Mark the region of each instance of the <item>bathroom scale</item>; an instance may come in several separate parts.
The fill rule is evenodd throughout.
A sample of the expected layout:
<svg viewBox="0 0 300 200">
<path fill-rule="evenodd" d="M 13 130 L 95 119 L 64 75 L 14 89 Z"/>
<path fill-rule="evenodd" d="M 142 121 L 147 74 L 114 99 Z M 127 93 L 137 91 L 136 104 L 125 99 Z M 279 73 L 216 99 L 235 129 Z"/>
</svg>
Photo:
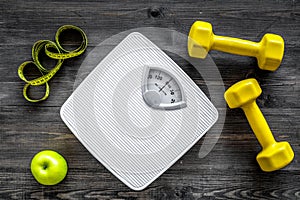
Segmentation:
<svg viewBox="0 0 300 200">
<path fill-rule="evenodd" d="M 63 105 L 60 112 L 62 119 L 71 131 L 92 155 L 113 174 L 125 184 L 133 190 L 141 190 L 145 188 L 168 169 L 179 159 L 211 128 L 218 118 L 218 111 L 203 92 L 183 70 L 164 52 L 142 34 L 135 32 L 130 34 L 124 39 L 103 59 L 74 91 Z"/>
</svg>

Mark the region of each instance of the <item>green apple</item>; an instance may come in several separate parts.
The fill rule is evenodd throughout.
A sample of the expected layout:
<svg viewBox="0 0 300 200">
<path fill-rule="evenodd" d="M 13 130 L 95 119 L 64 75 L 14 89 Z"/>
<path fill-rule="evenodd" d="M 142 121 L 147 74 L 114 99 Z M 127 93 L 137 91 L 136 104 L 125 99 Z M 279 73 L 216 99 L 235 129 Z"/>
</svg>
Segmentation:
<svg viewBox="0 0 300 200">
<path fill-rule="evenodd" d="M 53 185 L 57 184 L 62 181 L 65 177 L 67 173 L 68 169 L 67 163 L 63 156 L 56 152 L 51 150 L 45 150 L 36 154 L 33 158 L 31 162 L 31 170 L 32 174 L 37 181 L 41 184 L 46 185 Z"/>
</svg>

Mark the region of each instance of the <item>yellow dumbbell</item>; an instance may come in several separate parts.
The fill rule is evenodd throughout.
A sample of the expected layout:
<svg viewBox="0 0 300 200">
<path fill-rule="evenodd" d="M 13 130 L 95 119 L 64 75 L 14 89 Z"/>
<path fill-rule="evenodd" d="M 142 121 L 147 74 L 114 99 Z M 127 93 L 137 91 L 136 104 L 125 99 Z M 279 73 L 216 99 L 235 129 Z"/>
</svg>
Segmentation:
<svg viewBox="0 0 300 200">
<path fill-rule="evenodd" d="M 211 24 L 207 22 L 200 21 L 196 21 L 192 26 L 189 33 L 188 50 L 190 56 L 198 58 L 205 58 L 209 50 L 216 50 L 239 55 L 256 57 L 258 61 L 258 67 L 264 70 L 275 71 L 279 67 L 283 57 L 284 51 L 284 41 L 282 37 L 278 35 L 269 33 L 264 35 L 260 42 L 254 42 L 241 39 L 214 35 Z"/>
<path fill-rule="evenodd" d="M 287 142 L 276 142 L 268 125 L 262 113 L 256 103 L 256 98 L 260 95 L 262 91 L 258 83 L 255 79 L 247 79 L 237 83 L 232 86 L 225 92 L 224 96 L 226 101 L 230 108 L 237 108 L 239 107 L 243 109 L 250 125 L 262 147 L 262 151 L 258 154 L 256 158 L 262 170 L 267 172 L 277 170 L 286 166 L 292 161 L 294 157 L 294 153 L 289 143 Z"/>
</svg>

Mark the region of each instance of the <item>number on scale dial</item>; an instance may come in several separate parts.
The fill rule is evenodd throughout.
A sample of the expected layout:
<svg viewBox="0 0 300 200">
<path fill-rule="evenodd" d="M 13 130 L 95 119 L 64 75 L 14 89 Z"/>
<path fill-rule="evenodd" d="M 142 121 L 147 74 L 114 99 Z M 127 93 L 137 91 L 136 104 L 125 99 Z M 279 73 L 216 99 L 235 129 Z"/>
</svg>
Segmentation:
<svg viewBox="0 0 300 200">
<path fill-rule="evenodd" d="M 176 77 L 164 69 L 156 67 L 151 67 L 147 66 L 144 74 L 144 78 L 143 97 L 145 101 L 149 106 L 154 108 L 169 109 L 176 109 L 181 108 L 186 106 L 183 93 L 182 88 Z"/>
</svg>

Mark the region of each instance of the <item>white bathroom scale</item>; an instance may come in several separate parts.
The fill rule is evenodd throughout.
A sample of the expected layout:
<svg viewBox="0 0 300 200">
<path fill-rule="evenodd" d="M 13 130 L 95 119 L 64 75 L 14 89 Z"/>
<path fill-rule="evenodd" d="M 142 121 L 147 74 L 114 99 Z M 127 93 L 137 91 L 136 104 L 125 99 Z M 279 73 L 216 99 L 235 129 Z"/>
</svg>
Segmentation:
<svg viewBox="0 0 300 200">
<path fill-rule="evenodd" d="M 61 118 L 72 132 L 91 154 L 113 174 L 133 190 L 142 190 L 151 183 L 170 167 L 192 147 L 213 125 L 217 121 L 218 115 L 217 110 L 207 97 L 185 72 L 164 52 L 142 34 L 135 32 L 130 34 L 105 57 L 76 89 L 61 108 Z"/>
</svg>

